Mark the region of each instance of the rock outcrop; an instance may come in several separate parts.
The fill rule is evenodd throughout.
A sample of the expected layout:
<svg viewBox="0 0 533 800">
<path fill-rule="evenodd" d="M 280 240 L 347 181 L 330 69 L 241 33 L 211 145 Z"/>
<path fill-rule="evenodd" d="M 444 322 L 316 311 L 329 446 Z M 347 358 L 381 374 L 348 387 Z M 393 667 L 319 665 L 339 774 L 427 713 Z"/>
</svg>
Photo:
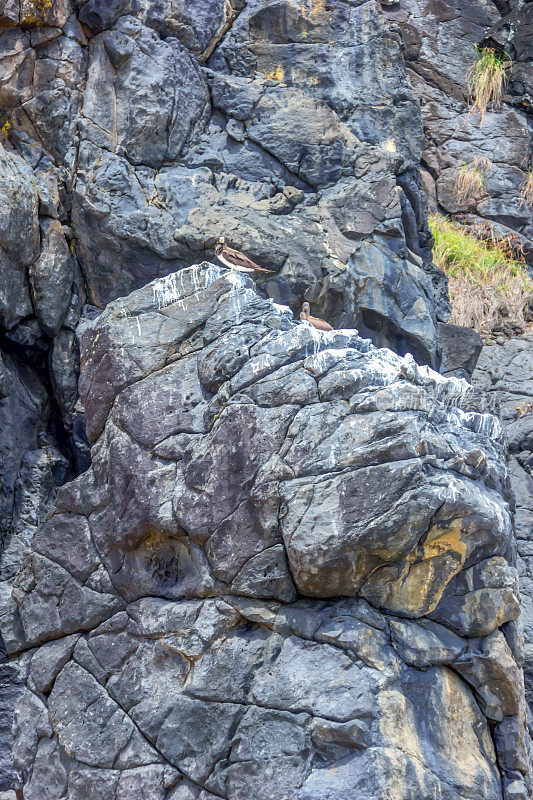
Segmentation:
<svg viewBox="0 0 533 800">
<path fill-rule="evenodd" d="M 528 334 L 523 337 L 508 340 L 503 345 L 495 344 L 484 348 L 472 380 L 487 399 L 489 407 L 501 416 L 508 442 L 510 475 L 515 505 L 515 520 L 520 581 L 523 606 L 522 621 L 525 639 L 525 661 L 526 695 L 531 708 L 533 708 L 533 559 L 531 545 L 533 538 L 533 481 L 531 473 L 533 464 L 533 347 L 533 334 Z"/>
<path fill-rule="evenodd" d="M 420 362 L 437 363 L 439 350 L 437 321 L 446 321 L 447 309 L 444 281 L 430 266 L 424 200 L 418 175 L 422 136 L 419 110 L 405 74 L 400 35 L 391 29 L 378 3 L 260 2 L 216 0 L 175 3 L 85 0 L 3 0 L 0 7 L 0 353 L 7 368 L 0 374 L 3 468 L 1 475 L 3 568 L 0 574 L 1 596 L 8 598 L 16 569 L 59 484 L 90 464 L 83 417 L 77 407 L 79 362 L 76 328 L 81 315 L 92 316 L 110 300 L 212 253 L 220 234 L 276 273 L 264 286 L 265 293 L 297 310 L 304 298 L 334 325 L 358 327 L 402 353 L 413 352 Z M 0 792 L 10 788 L 9 698 L 5 696 L 5 728 L 0 745 Z M 19 522 L 14 511 L 21 496 L 34 512 Z M 19 683 L 14 662 L 7 662 L 11 698 Z M 408 196 L 400 187 L 408 178 L 416 188 Z"/>
<path fill-rule="evenodd" d="M 369 800 L 527 798 L 529 757 L 517 619 L 519 607 L 513 536 L 499 421 L 467 409 L 475 393 L 465 381 L 443 377 L 346 330 L 324 333 L 294 319 L 289 309 L 260 298 L 249 279 L 201 263 L 114 302 L 83 330 L 81 391 L 94 453 L 91 468 L 59 491 L 55 507 L 35 537 L 15 581 L 4 637 L 10 653 L 20 652 L 27 688 L 15 710 L 15 768 L 26 799 L 42 797 L 43 786 L 56 797 L 102 800 L 107 797 L 180 798 L 362 798 Z"/>
<path fill-rule="evenodd" d="M 516 233 L 531 253 L 531 215 L 518 196 L 531 157 L 528 125 L 532 92 L 528 27 L 533 4 L 515 0 L 438 2 L 369 0 L 0 0 L 0 660 L 0 795 L 12 789 L 10 716 L 24 683 L 29 687 L 15 721 L 17 778 L 30 800 L 89 797 L 179 799 L 222 795 L 248 798 L 263 789 L 278 800 L 302 779 L 301 797 L 327 797 L 334 763 L 338 795 L 371 797 L 386 787 L 432 798 L 522 797 L 526 766 L 513 539 L 507 509 L 507 476 L 496 429 L 469 430 L 480 396 L 344 332 L 324 340 L 268 304 L 268 298 L 298 312 L 303 301 L 337 328 L 355 328 L 375 344 L 452 374 L 470 376 L 479 347 L 476 338 L 450 326 L 445 277 L 432 265 L 425 203 L 472 222 L 491 221 L 499 231 Z M 274 273 L 258 289 L 237 294 L 238 329 L 213 326 L 211 302 L 223 304 L 227 280 L 199 283 L 186 304 L 198 328 L 160 312 L 193 275 L 217 277 L 214 268 L 172 275 L 212 255 L 220 235 Z M 514 60 L 502 111 L 488 114 L 482 126 L 468 110 L 465 77 L 477 45 L 486 42 Z M 218 731 L 213 743 L 194 737 L 170 757 L 154 732 L 136 719 L 117 677 L 123 664 L 128 690 L 139 687 L 140 719 L 151 716 L 150 695 L 188 703 L 194 730 Z M 196 661 L 214 655 L 213 670 L 225 677 L 233 647 L 235 684 L 226 698 L 182 691 Z M 462 208 L 453 197 L 454 170 L 481 153 L 493 162 L 483 194 Z M 528 603 L 529 584 L 526 486 L 518 491 L 519 568 Z M 215 517 L 206 494 L 195 497 L 188 520 L 174 520 L 174 509 L 205 479 L 225 499 Z M 357 673 L 365 683 L 369 715 L 318 708 L 316 703 L 358 702 L 350 681 Z M 305 651 L 292 684 L 280 667 L 269 685 L 267 665 L 293 645 Z M 265 373 L 232 383 L 274 330 L 282 338 L 264 352 Z M 513 446 L 512 482 L 521 487 L 529 450 L 527 435 Z M 149 311 L 150 288 L 99 315 L 106 305 L 158 278 L 156 305 Z M 308 705 L 287 695 L 279 706 L 258 696 L 297 684 Z M 43 525 L 59 486 L 83 471 Z M 86 358 L 78 397 L 79 338 L 86 327 Z M 327 683 L 336 667 L 349 676 L 338 692 Z M 96 653 L 103 641 L 119 653 L 112 664 Z M 526 677 L 531 673 L 531 629 L 526 617 Z M 451 477 L 466 494 L 453 502 L 448 498 Z M 457 519 L 475 520 L 467 533 L 448 524 Z M 281 442 L 297 414 L 302 430 Z M 422 491 L 424 507 L 399 500 Z M 176 477 L 187 461 L 187 481 L 180 489 Z M 208 688 L 219 680 L 206 676 L 193 678 Z M 222 475 L 213 461 L 215 451 L 226 465 Z M 308 370 L 313 346 L 319 371 Z M 178 648 L 180 663 L 164 658 Z M 292 355 L 283 363 L 282 340 Z"/>
<path fill-rule="evenodd" d="M 533 219 L 530 206 L 523 201 L 522 190 L 532 165 L 531 99 L 533 95 L 533 71 L 531 53 L 533 6 L 530 2 L 471 2 L 467 0 L 440 3 L 433 0 L 402 0 L 386 6 L 385 13 L 399 25 L 404 43 L 407 69 L 415 95 L 420 101 L 425 137 L 422 160 L 422 172 L 431 207 L 481 227 L 489 225 L 498 235 L 513 236 L 523 249 L 529 262 L 533 265 Z M 475 46 L 491 47 L 509 62 L 508 80 L 504 88 L 504 101 L 501 108 L 490 106 L 484 120 L 472 108 L 472 90 L 469 86 L 469 74 L 476 57 Z M 478 187 L 466 197 L 458 197 L 454 190 L 459 169 L 479 158 L 487 159 L 482 188 Z"/>
<path fill-rule="evenodd" d="M 155 3 L 103 3 L 88 1 L 76 12 L 68 4 L 36 3 L 37 22 L 22 10 L 5 17 L 14 24 L 0 38 L 11 74 L 3 89 L 9 142 L 44 173 L 45 213 L 64 218 L 83 274 L 88 301 L 100 306 L 159 275 L 163 275 L 212 253 L 220 234 L 276 272 L 265 288 L 269 295 L 296 308 L 306 298 L 335 325 L 365 325 L 376 339 L 433 365 L 438 357 L 437 319 L 445 320 L 447 311 L 443 278 L 428 266 L 429 238 L 419 175 L 422 135 L 419 109 L 406 78 L 399 34 L 391 29 L 379 3 L 311 2 L 215 2 L 203 4 L 203 12 Z M 43 305 L 69 263 L 54 226 L 49 235 L 56 260 L 35 261 L 34 295 Z M 65 309 L 58 301 L 54 319 L 35 313 L 45 332 L 55 332 Z M 19 266 L 20 292 L 30 302 Z M 57 196 L 57 177 L 64 195 Z"/>
</svg>

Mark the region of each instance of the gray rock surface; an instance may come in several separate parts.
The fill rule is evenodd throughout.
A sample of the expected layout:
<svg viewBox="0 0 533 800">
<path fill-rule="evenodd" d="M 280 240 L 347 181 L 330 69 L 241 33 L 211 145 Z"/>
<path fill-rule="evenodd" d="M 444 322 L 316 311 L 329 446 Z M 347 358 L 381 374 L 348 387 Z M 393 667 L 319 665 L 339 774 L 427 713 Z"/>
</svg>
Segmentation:
<svg viewBox="0 0 533 800">
<path fill-rule="evenodd" d="M 101 307 L 117 296 L 212 252 L 220 234 L 276 273 L 264 286 L 266 294 L 297 309 L 305 298 L 335 325 L 364 325 L 378 344 L 388 344 L 433 365 L 439 349 L 436 321 L 448 317 L 444 280 L 430 265 L 423 190 L 418 175 L 422 143 L 421 117 L 404 70 L 400 39 L 377 2 L 346 5 L 342 0 L 301 9 L 299 2 L 202 2 L 200 6 L 127 2 L 105 4 L 87 1 L 71 7 L 37 2 L 7 18 L 24 24 L 0 31 L 0 51 L 8 68 L 2 97 L 9 143 L 21 154 L 40 185 L 40 205 L 44 213 L 68 224 L 89 300 Z M 44 221 L 42 256 L 34 252 L 30 277 L 35 313 L 47 336 L 55 336 L 65 314 L 71 265 L 56 222 Z M 46 298 L 51 291 L 58 297 L 52 309 Z M 26 287 L 19 270 L 21 300 Z"/>
<path fill-rule="evenodd" d="M 499 230 L 518 232 L 527 251 L 531 237 L 531 216 L 516 195 L 528 165 L 531 76 L 528 18 L 533 4 L 509 0 L 442 3 L 341 0 L 53 0 L 0 0 L 0 420 L 0 557 L 0 596 L 8 599 L 23 555 L 31 548 L 21 579 L 22 595 L 36 576 L 49 617 L 42 629 L 18 593 L 33 637 L 80 636 L 74 606 L 84 607 L 83 631 L 139 592 L 163 592 L 169 603 L 223 591 L 285 604 L 295 597 L 270 491 L 278 476 L 247 493 L 253 475 L 231 490 L 246 499 L 220 510 L 226 515 L 208 540 L 189 547 L 180 532 L 162 558 L 161 578 L 149 577 L 130 550 L 119 573 L 131 596 L 121 601 L 105 576 L 123 556 L 121 534 L 95 555 L 83 529 L 61 528 L 65 541 L 77 533 L 85 561 L 52 568 L 31 539 L 49 510 L 59 484 L 91 465 L 83 409 L 78 397 L 79 335 L 105 304 L 152 280 L 212 256 L 219 235 L 274 272 L 260 292 L 298 312 L 303 299 L 336 327 L 357 327 L 364 336 L 424 363 L 439 365 L 448 310 L 445 278 L 431 266 L 425 195 L 449 212 L 494 221 Z M 185 437 L 204 435 L 203 405 L 246 364 L 257 330 L 251 323 L 220 348 L 218 335 L 201 346 L 206 358 L 195 367 L 195 345 L 181 365 L 184 391 L 178 398 L 158 370 L 159 346 L 112 365 L 104 347 L 101 367 L 110 369 L 111 383 L 88 384 L 89 364 L 81 384 L 92 439 L 99 438 L 119 386 L 123 387 L 115 418 L 142 448 L 162 448 L 161 488 L 176 452 L 194 451 L 194 439 L 176 439 L 170 460 L 165 449 L 176 434 L 174 410 L 186 420 Z M 28 797 L 56 799 L 67 796 L 191 798 L 219 796 L 218 785 L 201 791 L 194 782 L 180 781 L 166 763 L 102 767 L 94 775 L 82 759 L 74 769 L 44 722 L 21 761 L 38 764 Z M 351 378 L 343 388 L 341 366 L 322 377 L 322 399 L 315 378 L 290 362 L 276 379 L 250 383 L 250 404 L 262 410 L 249 416 L 250 449 L 269 431 L 265 447 L 278 445 L 270 421 L 279 406 L 298 406 L 311 431 L 320 423 L 306 407 L 351 396 L 367 380 L 365 362 L 347 366 Z M 514 619 L 515 575 L 501 567 L 484 532 L 478 545 L 488 551 L 480 577 L 472 566 L 468 587 L 451 577 L 440 601 L 454 631 L 488 632 L 492 620 Z M 514 62 L 503 111 L 489 114 L 482 126 L 465 110 L 464 81 L 475 43 L 485 41 L 505 49 Z M 0 794 L 11 790 L 9 718 L 26 670 L 26 655 L 1 662 Z M 466 208 L 455 208 L 451 192 L 455 168 L 480 152 L 494 161 L 484 195 Z M 411 586 L 417 569 L 396 561 L 396 574 L 381 573 L 365 590 L 373 603 L 414 613 L 415 604 L 401 595 L 400 583 Z M 384 438 L 379 425 L 362 430 L 357 459 L 374 449 L 385 460 L 389 436 L 419 441 L 418 429 L 390 430 Z M 313 565 L 312 545 L 295 529 L 295 557 L 303 586 Z M 339 591 L 351 582 L 333 532 L 330 564 Z M 517 734 L 511 723 L 500 723 L 496 737 L 500 753 L 517 751 Z M 312 734 L 319 747 L 342 747 L 356 732 L 331 734 L 319 727 Z M 338 447 L 347 441 L 340 411 L 332 406 L 326 425 Z M 521 440 L 510 468 L 522 487 L 530 450 Z M 426 485 L 429 506 L 438 499 L 440 488 L 407 471 L 406 486 Z M 509 797 L 523 797 L 521 778 L 506 766 L 505 791 Z M 351 490 L 344 468 L 330 477 L 335 497 Z M 366 567 L 355 537 L 348 548 L 359 580 Z M 384 490 L 372 461 L 365 474 L 368 488 L 382 496 Z M 171 565 L 177 557 L 187 563 L 182 588 L 176 589 Z M 134 384 L 142 373 L 154 391 L 141 403 Z M 147 486 L 146 506 L 131 523 L 134 529 L 154 512 Z M 30 688 L 40 702 L 50 689 L 42 675 Z M 417 608 L 433 615 L 433 585 Z M 205 465 L 189 467 L 215 479 L 206 443 Z M 473 360 L 454 353 L 454 369 L 470 369 Z M 447 576 L 456 568 L 448 554 L 438 564 Z M 152 474 L 147 454 L 138 463 L 139 474 Z M 7 620 L 6 639 L 24 635 Z M 116 463 L 141 456 L 125 447 Z M 82 635 L 78 648 L 96 671 Z M 528 504 L 528 487 L 519 489 L 521 510 Z M 115 520 L 102 507 L 102 531 Z M 295 498 L 305 503 L 305 473 Z M 449 792 L 428 783 L 427 796 Z M 405 782 L 419 769 L 404 763 Z M 169 408 L 157 419 L 159 394 Z M 205 511 L 200 501 L 189 512 L 200 518 Z M 403 491 L 395 476 L 391 491 Z M 256 611 L 261 622 L 271 609 Z"/>
<path fill-rule="evenodd" d="M 19 655 L 27 688 L 16 705 L 14 764 L 25 797 L 126 798 L 330 799 L 411 800 L 432 796 L 454 800 L 527 797 L 530 790 L 529 751 L 517 618 L 519 607 L 507 474 L 498 420 L 466 409 L 476 393 L 465 381 L 442 376 L 344 329 L 326 334 L 294 319 L 290 309 L 261 298 L 249 279 L 204 263 L 169 276 L 110 304 L 82 333 L 80 392 L 93 445 L 91 468 L 59 490 L 54 509 L 37 532 L 5 606 L 3 630 L 8 652 Z"/>
<path fill-rule="evenodd" d="M 339 326 L 364 322 L 379 340 L 414 350 L 421 359 L 434 362 L 437 347 L 433 285 L 420 257 L 420 237 L 415 227 L 415 242 L 407 237 L 397 185 L 399 174 L 418 167 L 422 129 L 411 124 L 419 115 L 404 75 L 398 37 L 387 33 L 378 4 L 347 10 L 343 3 L 334 3 L 328 13 L 321 7 L 308 21 L 289 3 L 278 7 L 257 1 L 246 6 L 203 70 L 179 41 L 165 40 L 133 17 L 119 17 L 113 30 L 94 36 L 89 45 L 89 75 L 80 118 L 80 145 L 72 213 L 78 247 L 94 303 L 102 304 L 151 278 L 196 260 L 199 254 L 212 254 L 215 241 L 221 234 L 277 273 L 264 287 L 267 294 L 298 308 L 304 298 L 316 303 L 319 311 Z M 331 73 L 333 64 L 363 49 L 368 59 L 394 59 L 396 81 L 384 86 L 388 132 L 367 99 L 377 72 L 374 65 L 364 85 Z M 400 115 L 409 119 L 409 135 L 399 136 L 401 154 L 389 135 Z M 269 41 L 260 59 L 255 52 L 258 26 Z M 330 77 L 331 91 L 315 73 L 317 62 Z M 148 59 L 155 89 L 145 85 Z M 284 24 L 286 47 L 278 42 L 279 24 Z M 334 48 L 323 39 L 334 31 Z M 283 58 L 290 60 L 291 70 L 286 72 Z M 369 131 L 359 128 L 368 117 Z"/>
<path fill-rule="evenodd" d="M 39 458 L 40 446 L 35 430 L 44 430 L 55 453 L 69 460 L 70 472 L 84 470 L 90 462 L 82 415 L 77 407 L 79 360 L 76 326 L 85 303 L 99 305 L 212 252 L 220 234 L 276 272 L 263 291 L 297 310 L 304 298 L 336 325 L 360 325 L 378 341 L 433 364 L 439 353 L 436 319 L 447 319 L 444 282 L 428 265 L 427 230 L 417 173 L 422 137 L 419 113 L 405 74 L 399 36 L 390 29 L 379 4 L 312 6 L 300 14 L 297 4 L 209 0 L 193 3 L 80 0 L 4 0 L 0 5 L 0 355 L 20 361 L 31 381 L 43 388 L 36 425 L 28 427 L 23 404 L 13 403 L 5 444 L 28 438 L 26 450 Z M 14 569 L 33 532 L 33 524 L 13 531 L 10 510 L 3 519 L 2 540 L 8 592 Z M 42 515 L 53 494 L 42 484 L 36 489 L 29 469 L 20 474 L 21 486 Z M 7 459 L 0 492 L 8 510 L 19 471 L 17 457 Z M 286 27 L 286 54 L 293 70 L 286 81 L 276 63 L 280 24 Z M 254 65 L 258 28 L 269 51 Z M 357 72 L 350 76 L 337 65 L 346 58 Z M 238 50 L 251 52 L 243 69 Z M 227 64 L 216 54 L 219 46 L 227 53 Z M 269 554 L 274 571 L 278 551 Z"/>
<path fill-rule="evenodd" d="M 385 8 L 385 14 L 399 25 L 405 46 L 406 65 L 415 95 L 420 101 L 425 135 L 422 163 L 425 184 L 433 203 L 443 212 L 471 222 L 489 222 L 499 234 L 515 236 L 523 246 L 529 261 L 533 264 L 533 219 L 530 207 L 522 201 L 521 190 L 531 165 L 532 143 L 530 115 L 532 110 L 533 72 L 531 65 L 531 30 L 533 7 L 530 2 L 516 3 L 517 8 L 498 8 L 501 4 L 485 0 L 473 3 L 468 0 L 455 0 L 445 3 L 428 0 L 404 0 Z M 469 71 L 476 58 L 475 45 L 492 47 L 513 63 L 501 108 L 490 107 L 484 119 L 472 110 L 468 79 Z M 454 194 L 457 171 L 465 164 L 471 164 L 476 157 L 488 158 L 491 166 L 486 171 L 483 188 L 460 202 Z"/>
<path fill-rule="evenodd" d="M 470 381 L 471 377 L 476 365 L 483 346 L 483 342 L 480 335 L 474 329 L 456 325 L 439 323 L 439 330 L 442 347 L 442 354 L 439 370 L 441 374 L 462 377 Z"/>
<path fill-rule="evenodd" d="M 496 344 L 484 347 L 473 377 L 474 384 L 482 390 L 494 410 L 499 412 L 503 421 L 508 444 L 510 477 L 515 501 L 515 518 L 518 558 L 523 611 L 522 618 L 525 641 L 525 663 L 526 693 L 529 704 L 533 707 L 533 522 L 533 480 L 532 476 L 533 458 L 533 337 L 531 333 L 508 341 L 501 345 Z"/>
<path fill-rule="evenodd" d="M 2 363 L 3 376 L 0 405 L 0 427 L 2 431 L 0 442 L 0 540 L 3 546 L 0 567 L 0 607 L 4 608 L 23 555 L 29 549 L 33 535 L 45 515 L 59 485 L 63 483 L 68 473 L 68 463 L 46 430 L 50 420 L 50 410 L 45 388 L 33 372 L 17 359 L 4 355 Z M 11 787 L 11 723 L 13 706 L 21 687 L 21 678 L 19 666 L 6 658 L 5 645 L 2 636 L 4 620 L 0 610 L 0 791 Z"/>
</svg>

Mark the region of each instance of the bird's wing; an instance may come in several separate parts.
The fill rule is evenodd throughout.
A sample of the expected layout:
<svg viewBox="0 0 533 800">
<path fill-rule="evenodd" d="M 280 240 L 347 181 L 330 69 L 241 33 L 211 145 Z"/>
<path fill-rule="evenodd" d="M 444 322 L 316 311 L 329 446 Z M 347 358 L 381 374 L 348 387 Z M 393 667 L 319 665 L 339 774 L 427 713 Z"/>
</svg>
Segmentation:
<svg viewBox="0 0 533 800">
<path fill-rule="evenodd" d="M 253 268 L 244 267 L 234 263 L 234 260 L 231 260 L 223 253 L 217 255 L 218 260 L 222 263 L 227 267 L 235 271 L 250 273 L 254 272 Z"/>
<path fill-rule="evenodd" d="M 237 267 L 241 267 L 255 271 L 268 273 L 273 272 L 258 265 L 244 254 L 234 249 L 224 245 L 223 255 Z"/>
<path fill-rule="evenodd" d="M 323 320 L 315 317 L 309 316 L 307 321 L 310 321 L 313 326 L 320 330 L 329 331 L 335 330 L 330 324 Z"/>
</svg>

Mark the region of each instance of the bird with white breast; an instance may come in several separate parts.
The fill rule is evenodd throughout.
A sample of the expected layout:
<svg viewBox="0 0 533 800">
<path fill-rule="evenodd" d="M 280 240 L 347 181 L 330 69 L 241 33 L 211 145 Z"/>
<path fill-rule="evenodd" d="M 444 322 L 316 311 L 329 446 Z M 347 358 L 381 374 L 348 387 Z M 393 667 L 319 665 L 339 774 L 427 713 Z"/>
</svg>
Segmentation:
<svg viewBox="0 0 533 800">
<path fill-rule="evenodd" d="M 215 254 L 219 261 L 227 267 L 236 271 L 250 274 L 255 273 L 264 273 L 273 274 L 272 270 L 266 269 L 260 266 L 242 253 L 228 246 L 225 242 L 224 236 L 219 238 L 214 250 Z"/>
</svg>

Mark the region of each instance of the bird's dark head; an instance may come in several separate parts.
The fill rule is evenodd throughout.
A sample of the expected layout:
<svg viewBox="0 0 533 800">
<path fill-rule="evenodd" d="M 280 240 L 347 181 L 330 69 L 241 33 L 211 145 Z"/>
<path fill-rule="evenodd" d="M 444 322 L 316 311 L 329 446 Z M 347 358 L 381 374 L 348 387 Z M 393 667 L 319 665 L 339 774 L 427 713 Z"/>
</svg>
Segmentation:
<svg viewBox="0 0 533 800">
<path fill-rule="evenodd" d="M 221 253 L 222 253 L 225 242 L 225 241 L 224 237 L 220 237 L 215 246 L 214 251 L 217 256 Z"/>
<path fill-rule="evenodd" d="M 307 316 L 308 315 L 310 314 L 310 305 L 308 302 L 304 302 L 302 305 L 302 313 Z"/>
</svg>

